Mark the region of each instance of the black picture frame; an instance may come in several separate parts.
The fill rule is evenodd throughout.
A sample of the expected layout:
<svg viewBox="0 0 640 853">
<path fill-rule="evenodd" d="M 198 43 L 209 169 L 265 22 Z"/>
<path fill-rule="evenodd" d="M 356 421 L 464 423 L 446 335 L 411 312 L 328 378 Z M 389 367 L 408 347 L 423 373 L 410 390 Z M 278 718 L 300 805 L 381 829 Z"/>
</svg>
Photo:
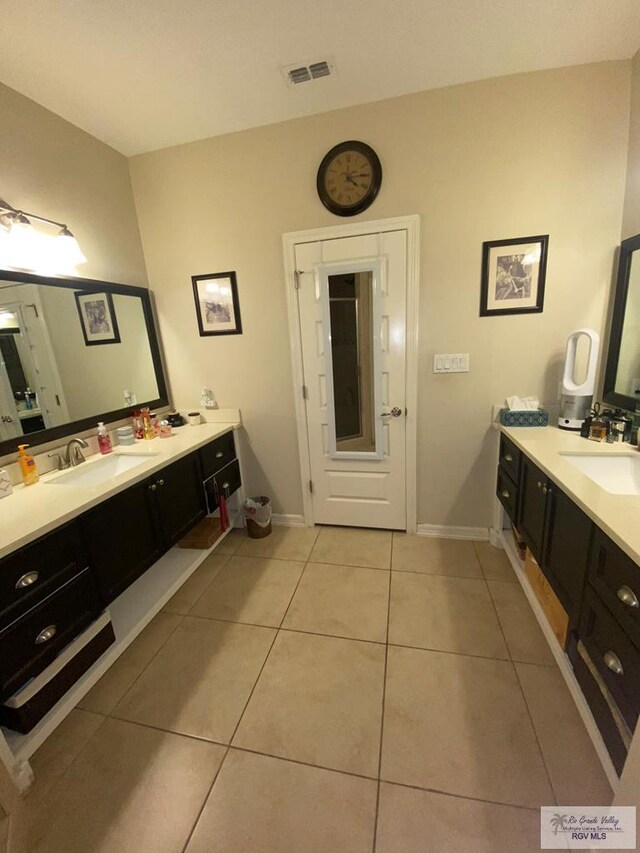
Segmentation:
<svg viewBox="0 0 640 853">
<path fill-rule="evenodd" d="M 199 335 L 203 337 L 242 334 L 242 325 L 239 302 L 237 280 L 235 271 L 223 272 L 191 276 Z M 209 283 L 211 290 L 211 298 L 209 303 L 204 298 L 206 288 Z"/>
<path fill-rule="evenodd" d="M 611 405 L 634 412 L 639 401 L 636 397 L 621 393 L 616 390 L 616 383 L 620 358 L 620 354 L 629 289 L 631 269 L 634 253 L 640 250 L 640 234 L 621 241 L 619 253 L 615 289 L 612 295 L 613 303 L 608 347 L 603 386 L 603 401 Z"/>
<path fill-rule="evenodd" d="M 158 395 L 155 399 L 138 401 L 135 408 L 146 406 L 153 410 L 169 405 L 169 395 L 164 366 L 164 359 L 159 335 L 157 331 L 152 292 L 146 288 L 136 286 L 78 277 L 67 277 L 45 276 L 39 274 L 0 269 L 0 282 L 7 281 L 13 283 L 64 288 L 94 293 L 108 292 L 114 294 L 138 297 L 141 301 L 158 391 Z M 29 434 L 29 445 L 33 447 L 75 434 L 95 426 L 98 421 L 109 423 L 130 417 L 133 406 L 126 406 L 117 409 L 97 412 L 87 417 Z M 24 443 L 24 434 L 0 441 L 0 457 L 16 451 L 19 444 Z"/>
<path fill-rule="evenodd" d="M 107 290 L 101 293 L 91 293 L 75 291 L 74 295 L 79 316 L 81 328 L 86 346 L 117 344 L 121 343 L 121 339 L 112 296 Z M 88 324 L 88 317 L 85 303 L 90 301 L 96 303 L 102 302 L 105 307 L 105 315 L 108 326 L 109 332 L 93 331 Z"/>
<path fill-rule="evenodd" d="M 483 242 L 480 305 L 480 317 L 539 313 L 543 312 L 549 235 L 530 236 Z M 527 254 L 533 259 L 526 263 Z M 519 275 L 513 273 L 513 267 Z"/>
</svg>

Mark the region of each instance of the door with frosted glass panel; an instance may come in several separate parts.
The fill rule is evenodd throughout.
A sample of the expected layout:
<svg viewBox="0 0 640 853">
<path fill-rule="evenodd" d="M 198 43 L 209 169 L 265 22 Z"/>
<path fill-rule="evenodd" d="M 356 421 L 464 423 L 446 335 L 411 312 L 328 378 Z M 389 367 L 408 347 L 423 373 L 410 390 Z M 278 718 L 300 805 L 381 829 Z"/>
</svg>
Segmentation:
<svg viewBox="0 0 640 853">
<path fill-rule="evenodd" d="M 296 267 L 298 271 L 298 298 L 306 392 L 306 410 L 312 486 L 313 519 L 314 523 L 404 529 L 406 525 L 405 460 L 405 338 L 406 293 L 406 231 L 398 231 L 300 244 L 296 245 Z"/>
</svg>

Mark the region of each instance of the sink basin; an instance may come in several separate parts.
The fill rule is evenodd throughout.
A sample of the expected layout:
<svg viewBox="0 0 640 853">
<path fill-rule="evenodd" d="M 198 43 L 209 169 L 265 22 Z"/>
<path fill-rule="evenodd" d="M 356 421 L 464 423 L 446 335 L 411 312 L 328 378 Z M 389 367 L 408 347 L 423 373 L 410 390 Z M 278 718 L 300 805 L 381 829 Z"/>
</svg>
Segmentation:
<svg viewBox="0 0 640 853">
<path fill-rule="evenodd" d="M 150 458 L 151 454 L 121 454 L 115 453 L 97 460 L 83 463 L 69 471 L 46 481 L 47 484 L 56 485 L 84 486 L 88 487 L 101 484 L 141 464 Z"/>
<path fill-rule="evenodd" d="M 640 495 L 640 452 L 634 453 L 609 455 L 608 454 L 568 453 L 560 454 L 568 463 L 583 473 L 599 486 L 611 494 L 624 495 Z"/>
</svg>

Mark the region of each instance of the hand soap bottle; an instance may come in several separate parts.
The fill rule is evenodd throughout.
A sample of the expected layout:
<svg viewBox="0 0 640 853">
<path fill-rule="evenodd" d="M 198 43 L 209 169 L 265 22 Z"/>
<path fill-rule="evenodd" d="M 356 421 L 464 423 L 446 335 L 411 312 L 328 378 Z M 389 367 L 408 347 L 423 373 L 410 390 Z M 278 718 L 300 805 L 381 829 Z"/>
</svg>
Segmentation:
<svg viewBox="0 0 640 853">
<path fill-rule="evenodd" d="M 107 430 L 103 422 L 99 422 L 97 434 L 99 449 L 101 454 L 107 454 L 112 452 L 112 442 Z"/>
<path fill-rule="evenodd" d="M 32 456 L 28 455 L 24 449 L 30 445 L 27 444 L 18 445 L 19 451 L 18 461 L 24 484 L 27 485 L 35 484 L 39 479 L 35 462 Z"/>
</svg>

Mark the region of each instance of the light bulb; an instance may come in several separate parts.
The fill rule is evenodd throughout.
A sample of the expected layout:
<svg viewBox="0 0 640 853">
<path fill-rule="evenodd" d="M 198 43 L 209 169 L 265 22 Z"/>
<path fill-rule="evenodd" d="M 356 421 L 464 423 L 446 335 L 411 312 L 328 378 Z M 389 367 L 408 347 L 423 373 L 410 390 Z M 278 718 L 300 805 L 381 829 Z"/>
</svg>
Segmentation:
<svg viewBox="0 0 640 853">
<path fill-rule="evenodd" d="M 86 258 L 82 252 L 76 239 L 70 231 L 64 226 L 55 238 L 55 253 L 63 266 L 73 266 L 87 262 Z"/>
</svg>

